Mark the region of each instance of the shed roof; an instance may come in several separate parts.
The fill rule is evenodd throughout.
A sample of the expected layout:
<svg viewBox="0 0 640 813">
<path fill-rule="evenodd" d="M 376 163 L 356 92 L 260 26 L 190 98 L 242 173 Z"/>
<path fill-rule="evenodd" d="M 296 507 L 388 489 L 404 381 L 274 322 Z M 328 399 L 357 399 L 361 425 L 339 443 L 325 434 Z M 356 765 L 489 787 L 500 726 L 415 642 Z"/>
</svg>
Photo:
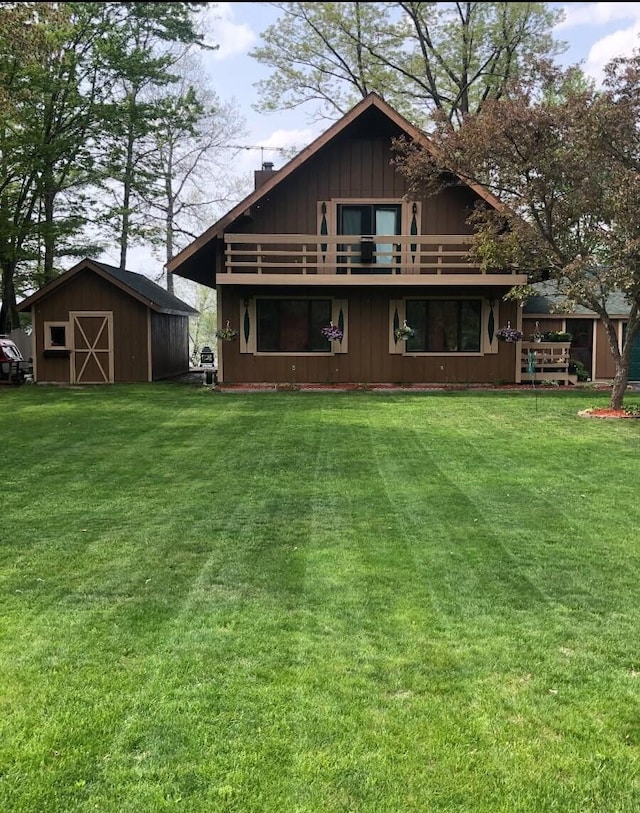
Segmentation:
<svg viewBox="0 0 640 813">
<path fill-rule="evenodd" d="M 88 269 L 101 276 L 135 298 L 143 304 L 156 312 L 169 314 L 190 316 L 197 315 L 198 311 L 145 276 L 141 274 L 122 269 L 94 260 L 86 258 L 47 284 L 18 304 L 18 311 L 29 311 L 32 305 L 62 285 L 67 284 L 74 277 L 83 270 Z"/>
</svg>

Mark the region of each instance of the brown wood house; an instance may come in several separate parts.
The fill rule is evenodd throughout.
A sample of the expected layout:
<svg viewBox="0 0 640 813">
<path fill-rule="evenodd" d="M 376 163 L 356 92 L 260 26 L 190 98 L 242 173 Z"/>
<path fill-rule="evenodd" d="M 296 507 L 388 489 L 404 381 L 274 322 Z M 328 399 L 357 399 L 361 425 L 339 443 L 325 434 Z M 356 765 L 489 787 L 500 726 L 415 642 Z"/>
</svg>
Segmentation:
<svg viewBox="0 0 640 813">
<path fill-rule="evenodd" d="M 198 314 L 196 310 L 143 275 L 119 269 L 94 260 L 85 259 L 21 302 L 17 309 L 32 313 L 32 351 L 34 380 L 41 383 L 72 383 L 95 384 L 150 381 L 181 375 L 189 371 L 189 317 Z"/>
<path fill-rule="evenodd" d="M 610 351 L 604 324 L 596 313 L 581 306 L 569 312 L 558 311 L 561 301 L 550 286 L 542 283 L 533 286 L 535 294 L 524 304 L 522 330 L 526 341 L 536 332 L 545 333 L 549 331 L 565 332 L 571 335 L 570 357 L 581 364 L 589 381 L 609 383 L 615 377 L 615 364 Z M 622 293 L 616 293 L 609 297 L 606 306 L 616 328 L 619 346 L 623 346 L 630 305 Z M 633 382 L 640 382 L 640 333 L 635 337 L 632 350 L 629 380 Z"/>
<path fill-rule="evenodd" d="M 526 284 L 526 275 L 502 268 L 486 274 L 468 258 L 471 232 L 466 220 L 477 200 L 499 208 L 499 201 L 479 186 L 458 186 L 431 197 L 412 197 L 404 178 L 392 165 L 392 139 L 404 135 L 430 148 L 428 138 L 375 94 L 370 94 L 278 172 L 266 164 L 256 174 L 256 189 L 167 264 L 171 272 L 217 289 L 219 327 L 228 325 L 239 333 L 235 339 L 218 342 L 218 375 L 220 382 L 372 383 L 488 383 L 517 381 L 520 360 L 517 344 L 497 341 L 496 332 L 501 326 L 521 327 L 522 311 L 515 303 L 501 300 L 512 286 Z M 321 331 L 331 323 L 343 334 L 341 340 L 328 340 Z M 405 340 L 395 332 L 406 322 L 415 334 Z"/>
</svg>

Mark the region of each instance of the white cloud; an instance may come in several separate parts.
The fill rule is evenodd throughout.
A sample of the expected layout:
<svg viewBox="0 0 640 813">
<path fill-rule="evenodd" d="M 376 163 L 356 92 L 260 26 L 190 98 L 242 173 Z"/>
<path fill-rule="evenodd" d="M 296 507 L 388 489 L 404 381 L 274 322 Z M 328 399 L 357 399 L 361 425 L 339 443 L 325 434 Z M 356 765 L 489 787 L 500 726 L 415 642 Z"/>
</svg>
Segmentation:
<svg viewBox="0 0 640 813">
<path fill-rule="evenodd" d="M 235 22 L 233 4 L 235 3 L 223 2 L 208 6 L 204 14 L 204 19 L 208 31 L 206 39 L 211 44 L 220 46 L 211 56 L 218 61 L 246 53 L 256 42 L 258 37 L 247 24 Z"/>
<path fill-rule="evenodd" d="M 621 56 L 629 56 L 640 46 L 640 19 L 631 27 L 616 31 L 595 42 L 590 48 L 585 66 L 585 72 L 598 80 L 602 79 L 604 65 L 612 59 Z"/>
<path fill-rule="evenodd" d="M 319 135 L 309 128 L 304 129 L 280 129 L 275 131 L 266 139 L 260 141 L 258 145 L 265 148 L 294 148 L 298 151 L 300 151 Z"/>
<path fill-rule="evenodd" d="M 255 137 L 253 141 L 250 136 L 246 143 L 247 147 L 234 156 L 233 161 L 234 170 L 240 175 L 259 169 L 264 161 L 273 162 L 276 169 L 280 168 L 318 136 L 312 129 L 280 129 L 263 138 Z"/>
<path fill-rule="evenodd" d="M 597 2 L 595 3 L 572 3 L 562 6 L 565 16 L 564 21 L 557 26 L 557 30 L 565 28 L 583 25 L 603 25 L 617 21 L 628 20 L 633 21 L 640 20 L 640 2 Z"/>
<path fill-rule="evenodd" d="M 603 67 L 614 57 L 629 56 L 640 47 L 640 2 L 595 2 L 593 3 L 570 3 L 562 6 L 566 19 L 555 28 L 555 33 L 561 37 L 568 38 L 570 47 L 581 49 L 581 59 L 585 73 L 601 83 L 603 77 Z"/>
</svg>

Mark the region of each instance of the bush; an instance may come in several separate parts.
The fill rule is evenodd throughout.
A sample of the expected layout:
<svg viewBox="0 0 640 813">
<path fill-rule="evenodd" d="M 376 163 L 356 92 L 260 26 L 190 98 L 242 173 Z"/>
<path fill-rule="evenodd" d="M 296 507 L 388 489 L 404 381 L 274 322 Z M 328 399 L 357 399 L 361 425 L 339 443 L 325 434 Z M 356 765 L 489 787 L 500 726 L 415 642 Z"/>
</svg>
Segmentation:
<svg viewBox="0 0 640 813">
<path fill-rule="evenodd" d="M 576 374 L 579 381 L 589 381 L 589 375 L 587 371 L 582 362 L 576 359 L 570 359 L 569 364 L 569 372 L 572 374 Z"/>
</svg>

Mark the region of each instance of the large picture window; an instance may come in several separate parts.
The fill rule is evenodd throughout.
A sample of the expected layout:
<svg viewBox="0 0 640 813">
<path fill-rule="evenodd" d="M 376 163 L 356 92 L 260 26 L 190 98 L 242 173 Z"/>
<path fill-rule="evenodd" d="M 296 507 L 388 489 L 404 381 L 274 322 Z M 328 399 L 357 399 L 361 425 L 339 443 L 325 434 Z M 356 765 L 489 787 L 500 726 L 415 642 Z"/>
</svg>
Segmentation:
<svg viewBox="0 0 640 813">
<path fill-rule="evenodd" d="M 257 352 L 285 352 L 290 353 L 331 352 L 330 342 L 322 336 L 321 329 L 331 321 L 332 303 L 330 299 L 257 299 L 256 304 L 257 328 Z"/>
<path fill-rule="evenodd" d="M 406 300 L 406 317 L 408 325 L 415 330 L 415 336 L 407 340 L 406 347 L 407 352 L 426 352 L 443 353 L 466 352 L 480 352 L 481 344 L 481 299 L 464 300 L 460 299 L 443 300 Z"/>
</svg>

